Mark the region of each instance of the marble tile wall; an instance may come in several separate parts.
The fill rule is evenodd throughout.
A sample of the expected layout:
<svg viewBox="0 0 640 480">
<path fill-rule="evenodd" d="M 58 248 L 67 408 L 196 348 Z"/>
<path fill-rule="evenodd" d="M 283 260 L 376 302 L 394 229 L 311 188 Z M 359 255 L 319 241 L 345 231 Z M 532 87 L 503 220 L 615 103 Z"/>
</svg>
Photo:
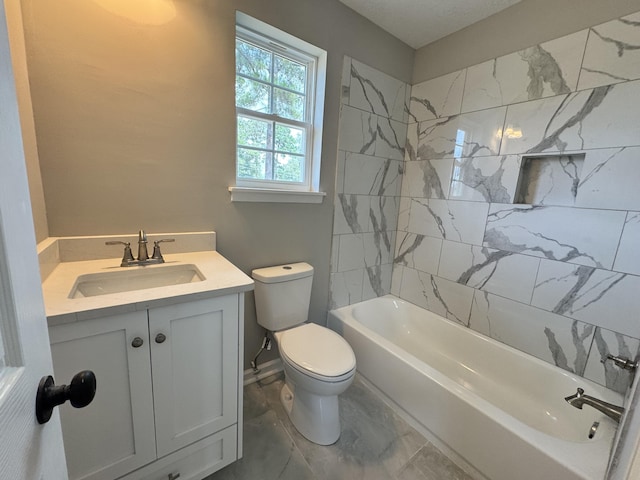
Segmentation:
<svg viewBox="0 0 640 480">
<path fill-rule="evenodd" d="M 337 167 L 330 292 L 330 309 L 343 306 L 389 293 L 390 289 L 404 159 L 404 150 L 407 131 L 409 85 L 347 57 L 344 62 L 338 160 Z"/>
<path fill-rule="evenodd" d="M 640 12 L 419 84 L 411 87 L 408 118 L 403 118 L 399 103 L 401 87 L 382 81 L 378 96 L 365 87 L 372 73 L 356 62 L 351 63 L 350 85 L 346 85 L 343 110 L 341 173 L 336 214 L 334 282 L 344 287 L 333 296 L 336 305 L 359 300 L 373 294 L 371 287 L 360 288 L 359 268 L 368 268 L 373 260 L 380 263 L 383 294 L 391 274 L 391 293 L 565 369 L 624 393 L 629 385 L 629 374 L 603 360 L 608 353 L 635 358 L 640 346 L 640 209 Z M 397 209 L 397 221 L 385 216 L 388 226 L 397 226 L 397 233 L 387 232 L 394 253 L 377 248 L 375 224 L 364 215 L 387 194 L 393 206 L 385 204 L 390 215 Z M 380 143 L 379 125 L 401 128 L 402 121 L 408 122 L 404 162 L 384 170 L 389 162 L 398 162 L 402 142 Z M 523 164 L 527 175 L 537 177 L 536 189 L 527 195 L 516 194 Z M 393 257 L 393 273 L 387 270 L 388 257 Z M 394 174 L 404 168 L 402 179 Z M 531 204 L 517 204 L 525 197 Z"/>
</svg>

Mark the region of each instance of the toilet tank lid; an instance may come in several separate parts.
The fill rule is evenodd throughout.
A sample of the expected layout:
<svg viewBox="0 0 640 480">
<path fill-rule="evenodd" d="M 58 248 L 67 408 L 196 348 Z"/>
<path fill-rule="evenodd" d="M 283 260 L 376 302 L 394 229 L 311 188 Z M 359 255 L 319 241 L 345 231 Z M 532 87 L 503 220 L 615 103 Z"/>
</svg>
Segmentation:
<svg viewBox="0 0 640 480">
<path fill-rule="evenodd" d="M 265 283 L 276 283 L 303 278 L 313 275 L 313 267 L 307 263 L 303 262 L 295 263 L 256 269 L 252 271 L 252 279 Z"/>
</svg>

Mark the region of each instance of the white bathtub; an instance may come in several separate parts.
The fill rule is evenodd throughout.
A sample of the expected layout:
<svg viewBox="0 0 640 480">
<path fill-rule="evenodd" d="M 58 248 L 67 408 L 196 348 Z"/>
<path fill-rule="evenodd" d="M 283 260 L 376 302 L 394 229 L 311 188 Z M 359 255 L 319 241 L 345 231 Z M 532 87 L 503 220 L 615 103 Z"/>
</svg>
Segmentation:
<svg viewBox="0 0 640 480">
<path fill-rule="evenodd" d="M 590 395 L 618 405 L 624 402 L 621 395 L 477 333 L 391 295 L 330 311 L 328 326 L 344 336 L 354 349 L 359 372 L 442 443 L 490 480 L 568 480 L 579 479 L 600 480 L 604 478 L 616 426 L 615 422 L 588 406 L 580 411 L 565 402 L 564 397 L 573 394 L 581 387 Z M 587 437 L 594 421 L 601 422 L 593 439 Z"/>
</svg>

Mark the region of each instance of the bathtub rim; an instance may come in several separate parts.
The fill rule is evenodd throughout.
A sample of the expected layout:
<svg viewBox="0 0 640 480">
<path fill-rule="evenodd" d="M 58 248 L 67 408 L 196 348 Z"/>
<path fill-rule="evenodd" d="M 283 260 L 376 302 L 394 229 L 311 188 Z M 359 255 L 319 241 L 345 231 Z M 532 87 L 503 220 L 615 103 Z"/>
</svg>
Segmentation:
<svg viewBox="0 0 640 480">
<path fill-rule="evenodd" d="M 407 305 L 411 308 L 417 308 L 437 317 L 446 323 L 462 330 L 478 340 L 497 347 L 528 361 L 532 362 L 546 369 L 552 369 L 562 376 L 583 382 L 590 388 L 599 392 L 606 391 L 607 401 L 618 401 L 622 406 L 625 396 L 587 378 L 565 370 L 535 356 L 499 341 L 452 320 L 430 311 L 392 294 L 388 294 L 383 296 L 370 299 L 330 310 L 327 316 L 327 324 L 330 329 L 329 320 L 332 315 L 341 320 L 348 319 L 346 312 L 352 313 L 353 309 L 364 303 L 379 300 L 391 300 L 400 302 Z M 435 372 L 438 376 L 450 380 L 447 376 L 409 352 L 397 346 L 375 331 L 358 321 L 351 315 L 355 323 L 370 332 L 385 348 L 397 356 L 399 351 L 408 355 L 418 363 L 423 363 L 429 367 L 429 372 Z M 471 392 L 489 404 L 493 405 L 475 393 Z M 620 426 L 624 421 L 624 413 L 620 423 Z M 466 387 L 460 386 L 464 390 L 470 392 Z M 580 443 L 593 443 L 591 442 L 576 442 Z"/>
</svg>

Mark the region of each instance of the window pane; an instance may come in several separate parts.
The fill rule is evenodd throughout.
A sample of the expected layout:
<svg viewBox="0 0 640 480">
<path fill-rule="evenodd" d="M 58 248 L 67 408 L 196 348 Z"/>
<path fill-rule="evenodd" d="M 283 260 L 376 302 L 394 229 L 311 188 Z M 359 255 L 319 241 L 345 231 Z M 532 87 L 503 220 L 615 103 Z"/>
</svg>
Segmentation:
<svg viewBox="0 0 640 480">
<path fill-rule="evenodd" d="M 236 79 L 236 106 L 237 106 L 264 113 L 270 113 L 270 94 L 271 88 L 268 86 L 252 80 L 237 76 Z"/>
<path fill-rule="evenodd" d="M 270 81 L 271 64 L 272 58 L 271 52 L 255 46 L 238 39 L 236 39 L 236 72 L 257 79 L 265 81 Z"/>
<path fill-rule="evenodd" d="M 274 179 L 283 181 L 296 182 L 304 182 L 304 157 L 285 154 L 276 154 L 275 168 L 274 175 Z"/>
<path fill-rule="evenodd" d="M 274 89 L 274 113 L 282 117 L 295 120 L 304 121 L 305 117 L 305 97 L 294 93 L 275 88 Z"/>
<path fill-rule="evenodd" d="M 305 93 L 306 81 L 306 66 L 302 64 L 292 61 L 276 55 L 274 58 L 274 84 L 302 93 Z"/>
<path fill-rule="evenodd" d="M 237 148 L 237 178 L 265 179 L 265 173 L 269 155 L 265 152 L 256 151 L 242 148 Z"/>
<path fill-rule="evenodd" d="M 302 129 L 281 124 L 276 124 L 275 137 L 275 149 L 282 152 L 287 152 L 291 153 L 304 154 L 305 146 L 305 137 L 306 131 Z"/>
<path fill-rule="evenodd" d="M 238 145 L 254 147 L 258 148 L 271 149 L 273 144 L 273 133 L 272 129 L 273 123 L 269 121 L 265 121 L 241 116 L 238 116 L 237 125 L 237 133 Z"/>
<path fill-rule="evenodd" d="M 237 186 L 244 187 L 278 188 L 295 191 L 317 190 L 317 166 L 316 149 L 312 149 L 313 132 L 322 133 L 323 95 L 324 89 L 316 89 L 315 71 L 319 71 L 319 77 L 324 82 L 324 60 L 327 53 L 311 46 L 308 52 L 301 41 L 289 46 L 289 36 L 271 27 L 264 27 L 264 33 L 260 23 L 254 23 L 243 14 L 238 13 L 236 31 L 236 136 Z M 318 117 L 319 125 L 313 124 Z"/>
</svg>

